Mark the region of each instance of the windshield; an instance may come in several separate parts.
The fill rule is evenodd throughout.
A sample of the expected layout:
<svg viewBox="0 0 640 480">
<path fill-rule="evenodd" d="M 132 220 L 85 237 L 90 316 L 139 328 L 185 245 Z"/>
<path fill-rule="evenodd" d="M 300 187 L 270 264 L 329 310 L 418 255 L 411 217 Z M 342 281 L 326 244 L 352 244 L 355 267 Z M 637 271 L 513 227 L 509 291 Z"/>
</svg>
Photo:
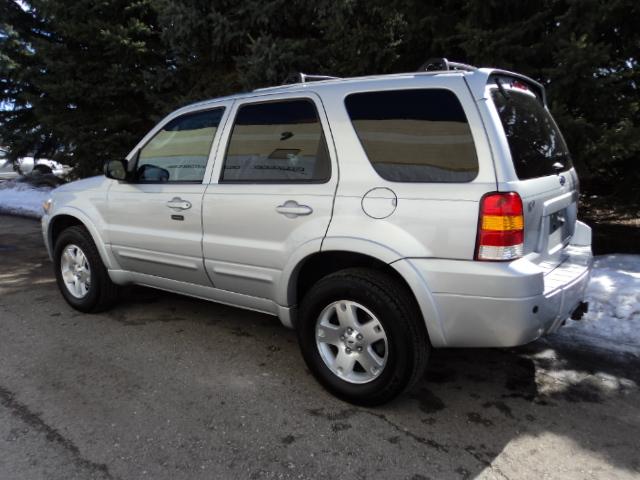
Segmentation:
<svg viewBox="0 0 640 480">
<path fill-rule="evenodd" d="M 522 180 L 550 175 L 570 169 L 572 164 L 567 146 L 558 128 L 550 114 L 544 107 L 541 101 L 530 92 L 511 89 L 499 88 L 492 90 L 492 97 L 502 123 L 509 145 L 515 169 L 518 176 Z"/>
</svg>

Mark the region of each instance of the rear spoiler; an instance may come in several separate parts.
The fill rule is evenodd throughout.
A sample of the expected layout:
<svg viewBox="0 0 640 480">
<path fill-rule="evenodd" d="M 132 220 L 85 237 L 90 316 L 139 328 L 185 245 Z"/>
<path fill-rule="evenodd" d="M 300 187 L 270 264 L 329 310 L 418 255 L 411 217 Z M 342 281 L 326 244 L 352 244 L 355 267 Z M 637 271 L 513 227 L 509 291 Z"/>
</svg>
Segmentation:
<svg viewBox="0 0 640 480">
<path fill-rule="evenodd" d="M 465 75 L 465 78 L 475 100 L 482 100 L 486 99 L 486 86 L 496 78 L 507 77 L 521 81 L 528 85 L 541 100 L 546 108 L 547 102 L 545 89 L 543 85 L 527 76 L 505 70 L 486 68 L 481 68 L 474 71 L 474 75 Z"/>
</svg>

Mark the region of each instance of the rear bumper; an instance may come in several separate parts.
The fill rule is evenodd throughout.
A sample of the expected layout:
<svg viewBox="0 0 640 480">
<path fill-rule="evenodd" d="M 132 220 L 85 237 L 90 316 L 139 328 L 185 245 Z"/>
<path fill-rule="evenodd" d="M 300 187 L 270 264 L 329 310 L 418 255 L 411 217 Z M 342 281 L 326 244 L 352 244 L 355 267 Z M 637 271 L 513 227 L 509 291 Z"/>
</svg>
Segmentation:
<svg viewBox="0 0 640 480">
<path fill-rule="evenodd" d="M 562 252 L 562 262 L 557 265 L 547 265 L 536 261 L 536 255 L 532 254 L 516 261 L 507 263 L 441 260 L 429 259 L 407 259 L 413 269 L 419 272 L 430 292 L 437 318 L 425 318 L 429 331 L 437 329 L 440 335 L 432 335 L 432 343 L 437 347 L 505 347 L 526 344 L 545 334 L 556 331 L 582 301 L 590 278 L 593 258 L 590 243 L 590 236 L 583 231 L 581 245 L 568 245 Z M 586 225 L 581 224 L 580 229 L 590 229 Z M 588 242 L 583 240 L 588 235 Z"/>
</svg>

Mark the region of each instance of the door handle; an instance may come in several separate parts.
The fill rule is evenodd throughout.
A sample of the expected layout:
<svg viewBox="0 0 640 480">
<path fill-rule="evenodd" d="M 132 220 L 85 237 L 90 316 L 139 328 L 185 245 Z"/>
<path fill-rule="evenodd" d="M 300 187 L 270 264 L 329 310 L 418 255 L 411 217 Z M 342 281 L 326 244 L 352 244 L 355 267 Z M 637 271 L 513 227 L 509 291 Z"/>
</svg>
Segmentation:
<svg viewBox="0 0 640 480">
<path fill-rule="evenodd" d="M 281 214 L 286 216 L 288 218 L 294 218 L 298 216 L 305 216 L 310 214 L 313 212 L 312 208 L 306 205 L 301 205 L 296 202 L 297 201 L 289 200 L 283 204 L 276 207 L 276 211 Z"/>
<path fill-rule="evenodd" d="M 167 207 L 168 207 L 174 210 L 186 210 L 192 207 L 192 204 L 188 201 L 186 201 L 178 197 L 174 197 L 174 198 L 166 203 Z"/>
</svg>

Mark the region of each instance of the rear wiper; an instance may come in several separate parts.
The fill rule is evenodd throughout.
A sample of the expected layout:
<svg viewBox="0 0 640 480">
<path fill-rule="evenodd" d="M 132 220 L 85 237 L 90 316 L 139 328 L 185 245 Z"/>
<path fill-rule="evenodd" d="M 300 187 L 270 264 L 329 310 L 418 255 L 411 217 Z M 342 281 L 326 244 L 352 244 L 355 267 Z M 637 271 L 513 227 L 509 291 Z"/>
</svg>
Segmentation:
<svg viewBox="0 0 640 480">
<path fill-rule="evenodd" d="M 499 91 L 506 100 L 509 101 L 510 99 L 510 97 L 504 88 L 502 84 L 498 78 L 496 78 L 495 81 Z"/>
</svg>

